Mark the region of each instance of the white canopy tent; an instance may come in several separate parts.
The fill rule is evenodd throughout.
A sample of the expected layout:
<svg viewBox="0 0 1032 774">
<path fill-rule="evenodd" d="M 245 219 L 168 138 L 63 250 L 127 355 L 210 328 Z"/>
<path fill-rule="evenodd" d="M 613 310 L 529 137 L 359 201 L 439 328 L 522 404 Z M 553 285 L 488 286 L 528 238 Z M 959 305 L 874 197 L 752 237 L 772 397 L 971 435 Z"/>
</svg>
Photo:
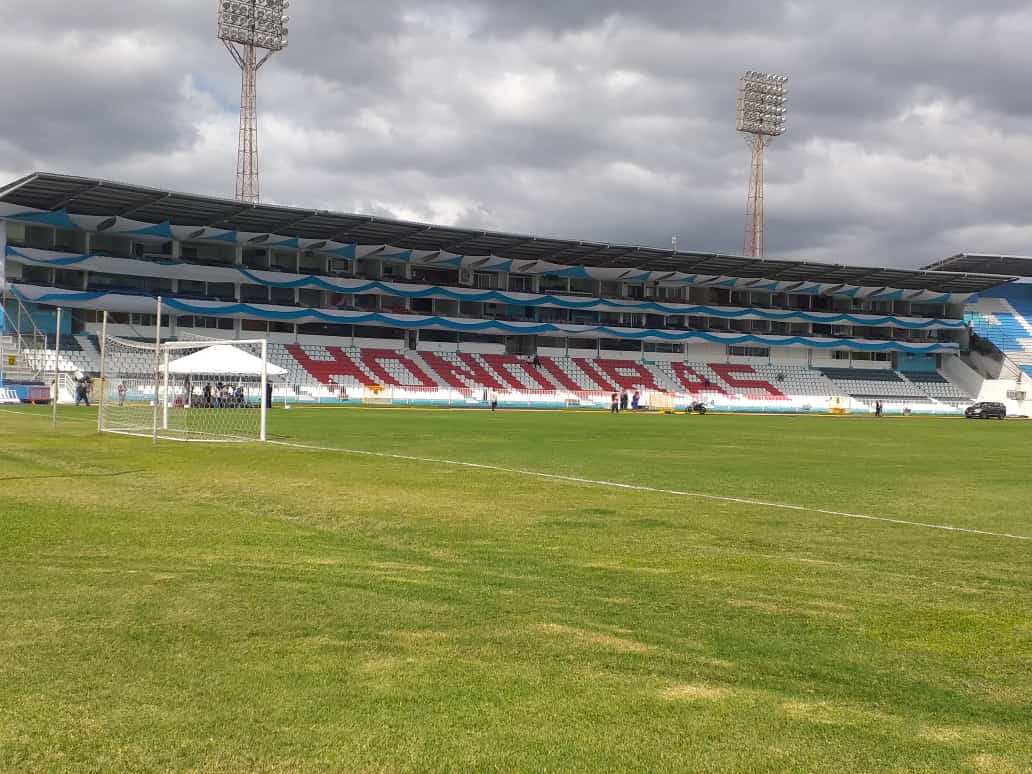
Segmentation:
<svg viewBox="0 0 1032 774">
<path fill-rule="evenodd" d="M 169 375 L 241 376 L 239 375 L 261 376 L 263 363 L 262 359 L 229 344 L 216 344 L 170 362 L 168 367 Z M 271 363 L 265 363 L 267 378 L 282 377 L 286 375 L 286 370 Z M 160 369 L 164 373 L 164 365 Z"/>
</svg>

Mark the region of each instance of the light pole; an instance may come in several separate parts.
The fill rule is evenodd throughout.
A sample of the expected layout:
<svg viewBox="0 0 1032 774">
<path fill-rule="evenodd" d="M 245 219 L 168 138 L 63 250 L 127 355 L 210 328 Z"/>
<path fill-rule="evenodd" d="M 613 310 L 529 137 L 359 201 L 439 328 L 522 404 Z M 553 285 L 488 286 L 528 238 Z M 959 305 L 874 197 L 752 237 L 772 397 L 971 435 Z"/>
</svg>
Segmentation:
<svg viewBox="0 0 1032 774">
<path fill-rule="evenodd" d="M 752 152 L 751 169 L 747 205 L 747 215 L 743 255 L 751 257 L 761 257 L 763 253 L 764 209 L 764 152 L 766 147 L 774 138 L 783 134 L 786 128 L 787 100 L 787 77 L 775 74 L 747 71 L 739 80 L 737 107 L 737 131 L 743 134 Z"/>
<path fill-rule="evenodd" d="M 220 0 L 218 16 L 218 36 L 239 66 L 242 74 L 240 116 L 236 181 L 236 198 L 247 203 L 257 203 L 260 198 L 259 162 L 258 157 L 257 72 L 274 53 L 286 47 L 288 34 L 286 10 L 289 6 L 289 0 Z"/>
</svg>

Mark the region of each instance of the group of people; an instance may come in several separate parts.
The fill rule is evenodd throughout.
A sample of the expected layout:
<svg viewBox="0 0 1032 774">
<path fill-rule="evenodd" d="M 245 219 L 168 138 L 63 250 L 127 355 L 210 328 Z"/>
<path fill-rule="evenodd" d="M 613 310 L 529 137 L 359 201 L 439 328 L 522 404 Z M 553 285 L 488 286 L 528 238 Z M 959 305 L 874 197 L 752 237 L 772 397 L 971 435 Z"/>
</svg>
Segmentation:
<svg viewBox="0 0 1032 774">
<path fill-rule="evenodd" d="M 636 411 L 640 409 L 641 393 L 636 389 L 631 396 L 627 391 L 615 392 L 611 393 L 611 413 L 616 414 L 627 410 L 630 405 L 631 410 Z"/>
<path fill-rule="evenodd" d="M 200 402 L 196 401 L 192 388 L 187 381 L 186 392 L 190 397 L 189 406 L 203 408 L 237 408 L 246 405 L 244 386 L 240 383 L 234 387 L 228 383 L 218 382 L 213 386 L 210 381 L 204 385 L 201 391 Z"/>
<path fill-rule="evenodd" d="M 234 385 L 221 382 L 205 384 L 198 395 L 188 377 L 183 385 L 184 403 L 187 407 L 202 408 L 237 408 L 249 406 L 243 384 Z M 80 373 L 75 377 L 75 405 L 90 406 L 93 392 L 93 380 L 88 374 Z M 128 389 L 124 381 L 119 381 L 115 389 L 118 407 L 123 407 L 127 401 Z M 272 383 L 266 387 L 266 405 L 271 406 Z M 493 394 L 492 409 L 497 406 L 497 395 Z"/>
</svg>

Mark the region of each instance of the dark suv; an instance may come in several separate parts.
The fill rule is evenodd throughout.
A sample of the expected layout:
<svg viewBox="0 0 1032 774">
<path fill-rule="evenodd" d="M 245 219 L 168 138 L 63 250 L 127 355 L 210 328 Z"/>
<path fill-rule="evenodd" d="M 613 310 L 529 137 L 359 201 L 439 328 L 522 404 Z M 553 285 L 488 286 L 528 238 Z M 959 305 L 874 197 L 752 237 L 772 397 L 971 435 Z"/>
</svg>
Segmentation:
<svg viewBox="0 0 1032 774">
<path fill-rule="evenodd" d="M 1006 408 L 1003 403 L 995 402 L 980 402 L 968 407 L 965 411 L 965 418 L 984 419 L 996 418 L 1002 420 L 1006 418 L 1007 414 Z"/>
</svg>

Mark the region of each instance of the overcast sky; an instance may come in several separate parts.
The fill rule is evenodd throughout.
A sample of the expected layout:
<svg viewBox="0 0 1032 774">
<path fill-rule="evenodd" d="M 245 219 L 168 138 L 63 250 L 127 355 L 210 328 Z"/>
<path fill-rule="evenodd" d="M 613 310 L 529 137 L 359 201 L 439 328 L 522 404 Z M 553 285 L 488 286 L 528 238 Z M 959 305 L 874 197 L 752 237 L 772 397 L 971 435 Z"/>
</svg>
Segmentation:
<svg viewBox="0 0 1032 774">
<path fill-rule="evenodd" d="M 290 47 L 267 63 L 259 79 L 263 201 L 541 235 L 666 247 L 675 233 L 681 249 L 741 253 L 749 154 L 734 128 L 736 78 L 745 68 L 783 72 L 791 78 L 789 132 L 770 147 L 767 170 L 767 255 L 817 260 L 915 266 L 960 252 L 1032 253 L 1032 44 L 1032 3 L 1004 0 L 795 0 L 634 0 L 522 0 L 437 3 L 412 0 L 291 0 Z M 0 0 L 0 69 L 5 73 L 0 128 L 0 176 L 6 182 L 36 169 L 86 175 L 207 194 L 233 196 L 240 73 L 214 35 L 217 0 Z"/>
</svg>

